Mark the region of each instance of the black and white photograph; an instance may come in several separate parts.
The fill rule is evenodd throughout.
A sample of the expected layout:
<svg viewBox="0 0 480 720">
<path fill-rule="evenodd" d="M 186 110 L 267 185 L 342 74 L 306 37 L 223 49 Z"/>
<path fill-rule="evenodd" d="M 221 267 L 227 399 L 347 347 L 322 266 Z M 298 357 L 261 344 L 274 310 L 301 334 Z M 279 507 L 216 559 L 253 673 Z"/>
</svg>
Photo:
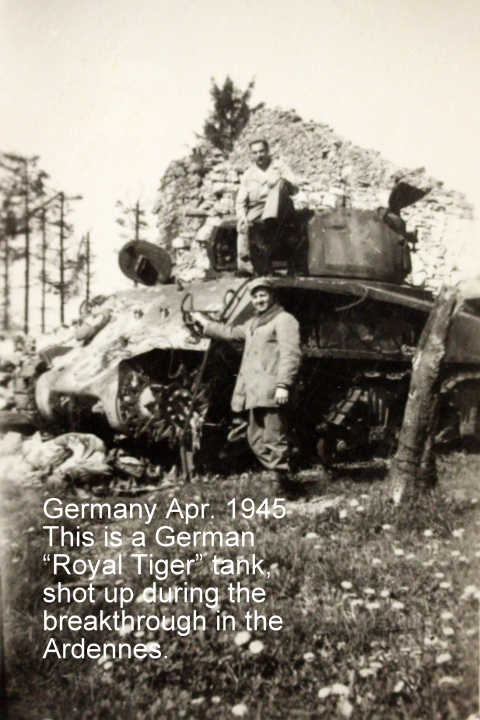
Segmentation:
<svg viewBox="0 0 480 720">
<path fill-rule="evenodd" d="M 480 6 L 479 0 L 237 0 L 0 0 L 0 719 L 13 720 L 479 720 L 480 484 Z"/>
</svg>

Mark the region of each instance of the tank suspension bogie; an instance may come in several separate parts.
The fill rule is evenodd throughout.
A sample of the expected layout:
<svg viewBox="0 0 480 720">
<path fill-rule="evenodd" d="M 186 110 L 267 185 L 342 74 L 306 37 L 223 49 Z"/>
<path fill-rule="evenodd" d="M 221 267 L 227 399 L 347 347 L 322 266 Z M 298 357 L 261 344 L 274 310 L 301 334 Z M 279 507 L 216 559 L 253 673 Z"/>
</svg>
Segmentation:
<svg viewBox="0 0 480 720">
<path fill-rule="evenodd" d="M 119 415 L 126 434 L 136 438 L 142 437 L 153 443 L 168 441 L 171 446 L 179 445 L 184 434 L 188 434 L 193 447 L 199 444 L 202 424 L 209 405 L 206 386 L 202 386 L 193 399 L 193 391 L 199 367 L 190 372 L 182 362 L 174 374 L 163 378 L 163 382 L 153 378 L 141 363 L 125 363 L 121 369 L 117 402 Z"/>
</svg>

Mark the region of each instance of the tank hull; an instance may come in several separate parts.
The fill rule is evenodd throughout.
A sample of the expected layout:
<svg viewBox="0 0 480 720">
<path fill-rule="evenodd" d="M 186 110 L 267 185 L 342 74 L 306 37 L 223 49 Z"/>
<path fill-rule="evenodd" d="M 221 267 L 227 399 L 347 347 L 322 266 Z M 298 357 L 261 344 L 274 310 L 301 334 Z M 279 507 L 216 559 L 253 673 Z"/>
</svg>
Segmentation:
<svg viewBox="0 0 480 720">
<path fill-rule="evenodd" d="M 39 377 L 36 387 L 37 409 L 44 419 L 71 430 L 90 428 L 93 418 L 109 429 L 153 444 L 167 442 L 171 447 L 190 446 L 202 469 L 223 456 L 224 464 L 235 448 L 228 442 L 237 420 L 229 407 L 242 352 L 241 345 L 203 339 L 187 321 L 189 310 L 196 309 L 233 326 L 245 322 L 253 313 L 248 291 L 248 281 L 233 277 L 224 277 L 213 281 L 195 284 L 179 290 L 175 285 L 134 290 L 116 296 L 111 302 L 112 320 L 85 346 L 79 346 L 53 360 L 53 367 Z M 394 446 L 407 398 L 412 357 L 434 300 L 432 293 L 410 286 L 368 280 L 310 277 L 278 277 L 273 279 L 281 304 L 300 321 L 303 357 L 292 413 L 293 443 L 301 448 L 298 453 L 304 463 L 333 461 L 361 447 Z M 442 396 L 445 416 L 457 435 L 478 436 L 478 406 L 480 402 L 480 318 L 469 312 L 459 312 L 454 319 L 449 336 L 442 380 L 446 389 Z"/>
</svg>

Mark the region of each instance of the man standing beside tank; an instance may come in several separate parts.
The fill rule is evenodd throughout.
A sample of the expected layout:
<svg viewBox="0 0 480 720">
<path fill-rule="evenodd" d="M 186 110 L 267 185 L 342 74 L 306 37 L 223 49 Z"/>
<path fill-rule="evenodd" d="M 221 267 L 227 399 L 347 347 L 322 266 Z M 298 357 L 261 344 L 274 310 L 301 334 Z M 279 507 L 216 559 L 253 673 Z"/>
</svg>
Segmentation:
<svg viewBox="0 0 480 720">
<path fill-rule="evenodd" d="M 260 278 L 252 282 L 249 288 L 255 315 L 244 324 L 234 327 L 227 327 L 220 323 L 208 321 L 204 316 L 197 312 L 192 313 L 193 318 L 201 325 L 206 336 L 232 341 L 241 340 L 245 342 L 243 356 L 232 400 L 233 412 L 248 410 L 249 416 L 247 436 L 250 447 L 264 467 L 274 472 L 278 481 L 288 480 L 290 470 L 287 432 L 288 428 L 288 404 L 301 359 L 299 322 L 276 302 L 274 287 L 269 278 Z"/>
<path fill-rule="evenodd" d="M 283 161 L 271 158 L 267 140 L 263 138 L 254 138 L 249 145 L 254 164 L 246 170 L 242 177 L 236 201 L 237 229 L 237 262 L 239 271 L 252 271 L 252 267 L 258 275 L 265 275 L 271 273 L 271 255 L 275 232 L 281 228 L 283 222 L 289 214 L 293 212 L 291 197 L 298 189 L 294 174 Z"/>
</svg>

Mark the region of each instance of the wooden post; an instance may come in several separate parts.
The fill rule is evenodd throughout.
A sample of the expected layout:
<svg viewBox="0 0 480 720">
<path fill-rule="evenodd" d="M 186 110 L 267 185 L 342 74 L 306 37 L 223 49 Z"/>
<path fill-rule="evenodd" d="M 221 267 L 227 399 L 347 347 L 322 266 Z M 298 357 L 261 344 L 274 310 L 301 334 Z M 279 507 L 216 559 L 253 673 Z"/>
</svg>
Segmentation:
<svg viewBox="0 0 480 720">
<path fill-rule="evenodd" d="M 432 450 L 436 422 L 438 383 L 441 364 L 444 356 L 448 330 L 457 302 L 458 292 L 456 288 L 443 286 L 434 304 L 421 336 L 412 365 L 412 374 L 406 407 L 398 442 L 398 447 L 387 479 L 392 498 L 397 505 L 428 481 L 431 485 L 435 478 L 435 461 Z"/>
</svg>

